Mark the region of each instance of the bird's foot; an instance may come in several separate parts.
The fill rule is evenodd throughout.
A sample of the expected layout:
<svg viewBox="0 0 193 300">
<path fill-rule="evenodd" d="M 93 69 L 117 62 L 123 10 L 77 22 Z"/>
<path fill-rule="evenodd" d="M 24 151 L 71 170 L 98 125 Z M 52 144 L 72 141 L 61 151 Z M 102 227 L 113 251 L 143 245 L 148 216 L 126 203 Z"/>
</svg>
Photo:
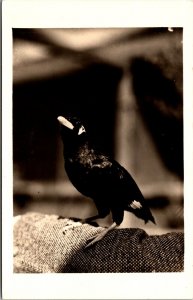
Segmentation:
<svg viewBox="0 0 193 300">
<path fill-rule="evenodd" d="M 88 221 L 90 222 L 85 222 L 85 223 L 90 225 L 94 227 L 99 227 L 98 223 L 93 221 Z"/>
<path fill-rule="evenodd" d="M 59 215 L 57 219 L 59 220 L 62 219 L 66 219 L 76 222 L 81 222 L 82 220 L 82 219 L 74 217 L 60 216 Z"/>
<path fill-rule="evenodd" d="M 96 224 L 98 223 L 93 221 L 93 217 L 89 218 L 87 218 L 83 219 L 74 217 L 70 217 L 69 220 L 71 220 L 75 222 L 81 222 L 83 224 L 88 224 L 92 226 L 97 227 L 100 225 Z M 58 217 L 61 218 L 63 217 Z"/>
<path fill-rule="evenodd" d="M 63 229 L 63 233 L 64 233 L 68 230 L 73 229 L 76 227 L 80 226 L 83 224 L 80 222 L 75 222 L 69 219 L 67 223 L 65 225 Z"/>
<path fill-rule="evenodd" d="M 71 217 L 69 219 L 75 222 L 79 222 L 84 223 L 82 219 L 81 218 Z"/>
<path fill-rule="evenodd" d="M 87 248 L 88 248 L 93 245 L 97 242 L 101 240 L 106 234 L 108 232 L 106 232 L 107 230 L 106 229 L 99 234 L 95 235 L 87 240 L 87 242 L 90 242 L 84 247 Z"/>
<path fill-rule="evenodd" d="M 70 229 L 74 229 L 76 227 L 80 226 L 84 224 L 88 224 L 86 219 L 83 219 L 71 217 L 72 218 L 67 219 L 67 221 L 63 229 L 63 233 L 64 233 L 68 230 Z M 98 224 L 95 222 L 90 221 L 90 223 L 89 224 L 93 226 L 98 227 Z M 60 217 L 57 219 L 64 219 L 66 218 Z"/>
<path fill-rule="evenodd" d="M 90 242 L 84 247 L 87 248 L 88 248 L 92 246 L 97 242 L 101 240 L 109 231 L 113 229 L 117 226 L 116 223 L 113 223 L 112 225 L 107 228 L 104 228 L 103 231 L 96 235 L 95 235 L 87 240 L 87 242 Z"/>
<path fill-rule="evenodd" d="M 96 227 L 100 226 L 96 223 L 98 222 L 93 221 L 93 218 L 82 219 L 76 218 L 69 218 L 75 222 L 81 222 L 83 224 L 88 224 L 92 226 Z"/>
</svg>

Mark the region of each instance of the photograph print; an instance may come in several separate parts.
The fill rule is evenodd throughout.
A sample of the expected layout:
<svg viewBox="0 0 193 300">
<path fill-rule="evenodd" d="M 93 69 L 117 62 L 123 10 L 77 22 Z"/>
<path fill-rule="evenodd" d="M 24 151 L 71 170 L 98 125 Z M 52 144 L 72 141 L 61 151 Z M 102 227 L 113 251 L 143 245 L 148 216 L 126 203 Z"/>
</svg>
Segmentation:
<svg viewBox="0 0 193 300">
<path fill-rule="evenodd" d="M 184 194 L 183 190 L 184 174 L 183 141 L 183 27 L 126 27 L 118 28 L 12 28 L 13 54 L 13 92 L 12 103 L 13 157 L 13 213 L 15 222 L 13 228 L 13 273 L 139 273 L 184 272 Z"/>
</svg>

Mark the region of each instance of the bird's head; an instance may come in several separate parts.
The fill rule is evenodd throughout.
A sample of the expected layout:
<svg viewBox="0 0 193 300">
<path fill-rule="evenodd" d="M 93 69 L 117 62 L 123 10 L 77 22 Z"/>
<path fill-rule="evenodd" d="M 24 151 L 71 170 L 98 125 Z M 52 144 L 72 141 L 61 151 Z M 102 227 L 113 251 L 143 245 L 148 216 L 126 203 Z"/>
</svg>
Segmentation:
<svg viewBox="0 0 193 300">
<path fill-rule="evenodd" d="M 57 119 L 59 122 L 61 126 L 61 134 L 63 142 L 66 144 L 69 142 L 71 143 L 71 146 L 85 140 L 86 136 L 86 132 L 85 128 L 79 119 L 75 117 L 69 116 L 67 117 L 59 116 Z"/>
<path fill-rule="evenodd" d="M 70 117 L 66 118 L 62 116 L 59 116 L 57 119 L 61 125 L 61 129 L 64 131 L 69 132 L 73 135 L 79 136 L 86 133 L 85 127 L 84 127 L 79 119 L 75 117 Z"/>
</svg>

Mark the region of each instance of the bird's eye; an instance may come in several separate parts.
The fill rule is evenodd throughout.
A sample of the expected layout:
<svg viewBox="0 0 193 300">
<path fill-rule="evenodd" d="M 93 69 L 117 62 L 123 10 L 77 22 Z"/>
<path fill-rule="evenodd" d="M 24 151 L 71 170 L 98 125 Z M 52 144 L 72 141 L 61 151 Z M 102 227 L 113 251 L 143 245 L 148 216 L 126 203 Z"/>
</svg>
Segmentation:
<svg viewBox="0 0 193 300">
<path fill-rule="evenodd" d="M 84 132 L 86 132 L 85 128 L 83 127 L 85 126 L 82 126 L 79 128 L 78 135 L 80 135 Z"/>
</svg>

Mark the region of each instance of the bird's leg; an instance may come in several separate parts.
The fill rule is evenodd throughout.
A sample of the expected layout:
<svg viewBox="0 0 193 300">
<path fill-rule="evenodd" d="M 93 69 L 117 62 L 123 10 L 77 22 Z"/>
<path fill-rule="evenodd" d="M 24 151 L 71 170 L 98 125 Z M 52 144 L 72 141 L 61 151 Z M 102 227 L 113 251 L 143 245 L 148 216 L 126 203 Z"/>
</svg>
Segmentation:
<svg viewBox="0 0 193 300">
<path fill-rule="evenodd" d="M 81 218 L 71 217 L 69 219 L 75 222 L 80 222 L 82 224 L 89 224 L 93 226 L 97 226 L 98 228 L 98 224 L 96 222 L 92 222 L 95 220 L 99 218 L 101 218 L 101 217 L 98 213 L 97 215 L 90 217 L 82 219 Z M 58 217 L 58 219 L 64 219 L 64 217 Z"/>
<path fill-rule="evenodd" d="M 69 217 L 69 220 L 71 220 L 75 222 L 81 222 L 83 224 L 88 223 L 88 224 L 94 220 L 98 218 L 100 218 L 100 217 L 99 215 L 95 215 L 95 216 L 90 217 L 82 219 L 83 218 Z M 65 219 L 66 217 L 59 216 L 58 219 Z"/>
<path fill-rule="evenodd" d="M 93 225 L 93 224 L 92 220 L 93 221 L 97 219 L 105 218 L 110 212 L 110 209 L 107 207 L 103 205 L 101 207 L 101 200 L 95 199 L 94 201 L 98 211 L 98 214 L 97 215 L 86 218 L 85 217 L 84 223 L 89 223 L 87 224 Z M 105 204 L 105 201 L 104 202 Z"/>
<path fill-rule="evenodd" d="M 115 222 L 107 228 L 104 228 L 103 231 L 89 239 L 88 238 L 88 242 L 90 240 L 92 241 L 88 243 L 85 248 L 87 248 L 91 246 L 102 239 L 106 234 L 117 226 L 117 225 Z"/>
<path fill-rule="evenodd" d="M 84 223 L 88 223 L 89 224 L 94 220 L 100 218 L 99 214 L 97 215 L 83 219 L 82 222 Z"/>
</svg>

